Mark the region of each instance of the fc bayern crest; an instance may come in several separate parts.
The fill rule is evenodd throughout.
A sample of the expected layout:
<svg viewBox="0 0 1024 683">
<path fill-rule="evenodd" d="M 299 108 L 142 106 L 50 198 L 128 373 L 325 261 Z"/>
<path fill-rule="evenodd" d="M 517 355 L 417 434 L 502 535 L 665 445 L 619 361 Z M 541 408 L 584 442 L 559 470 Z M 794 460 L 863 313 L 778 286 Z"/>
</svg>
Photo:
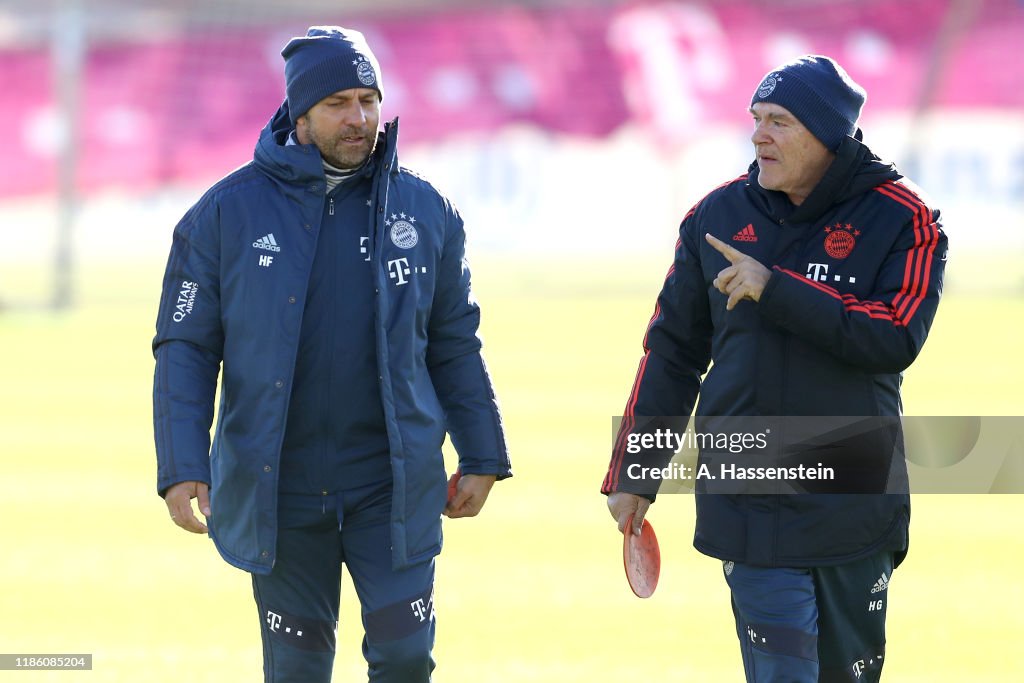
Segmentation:
<svg viewBox="0 0 1024 683">
<path fill-rule="evenodd" d="M 392 242 L 398 247 L 404 249 L 410 249 L 414 247 L 418 244 L 418 232 L 411 222 L 404 220 L 398 220 L 391 224 L 390 235 Z M 416 219 L 409 217 L 413 221 Z"/>
<path fill-rule="evenodd" d="M 852 225 L 837 223 L 825 228 L 826 236 L 824 242 L 824 247 L 827 254 L 831 257 L 837 259 L 844 259 L 849 256 L 856 244 L 856 237 L 862 234 L 860 230 L 854 229 Z"/>
<path fill-rule="evenodd" d="M 375 84 L 376 80 L 375 72 L 372 65 L 367 61 L 361 60 L 356 63 L 356 74 L 359 81 L 366 86 L 370 86 Z"/>
<path fill-rule="evenodd" d="M 757 93 L 758 98 L 763 99 L 767 98 L 775 89 L 777 85 L 783 78 L 776 71 L 767 75 L 758 88 Z"/>
</svg>

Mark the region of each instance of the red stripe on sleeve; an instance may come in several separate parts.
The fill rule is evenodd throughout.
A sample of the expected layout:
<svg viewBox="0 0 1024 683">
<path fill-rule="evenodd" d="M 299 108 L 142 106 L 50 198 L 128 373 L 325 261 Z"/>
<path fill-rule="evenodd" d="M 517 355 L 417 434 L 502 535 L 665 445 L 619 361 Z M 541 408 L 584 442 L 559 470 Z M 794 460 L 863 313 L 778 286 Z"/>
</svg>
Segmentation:
<svg viewBox="0 0 1024 683">
<path fill-rule="evenodd" d="M 886 320 L 897 326 L 903 326 L 904 323 L 892 306 L 883 302 L 867 301 L 862 301 L 849 294 L 842 294 L 834 288 L 801 275 L 791 270 L 776 266 L 775 269 L 799 281 L 823 292 L 842 302 L 847 311 L 865 314 L 870 318 Z"/>
<path fill-rule="evenodd" d="M 656 303 L 655 310 L 650 320 L 645 333 L 642 344 L 646 352 L 649 348 L 648 341 L 649 334 L 653 326 L 661 313 L 660 305 L 660 301 Z"/>
<path fill-rule="evenodd" d="M 915 237 L 921 237 L 921 242 L 915 241 L 915 248 L 919 253 L 922 264 L 921 277 L 918 282 L 919 286 L 912 298 L 904 303 L 907 307 L 905 313 L 901 313 L 905 319 L 909 320 L 926 297 L 930 278 L 934 254 L 939 241 L 939 231 L 934 219 L 934 215 L 917 195 L 904 185 L 894 184 L 892 188 L 906 198 L 919 207 L 922 230 L 920 234 L 915 233 Z"/>
<path fill-rule="evenodd" d="M 882 194 L 898 202 L 913 211 L 915 242 L 908 254 L 903 288 L 894 301 L 897 308 L 897 313 L 905 323 L 910 320 L 927 294 L 935 250 L 939 241 L 939 232 L 934 220 L 934 215 L 917 195 L 903 185 L 892 183 L 888 183 L 875 188 Z"/>
<path fill-rule="evenodd" d="M 907 254 L 903 283 L 901 289 L 894 298 L 893 305 L 898 307 L 902 301 L 912 289 L 918 276 L 916 272 L 917 264 L 915 252 L 912 248 Z M 915 245 L 920 239 L 920 220 L 917 208 L 907 198 L 897 194 L 891 189 L 890 185 L 883 185 L 875 188 L 880 193 L 896 201 L 909 209 L 913 212 L 913 226 L 915 234 Z"/>
<path fill-rule="evenodd" d="M 632 390 L 624 411 L 623 418 L 613 449 L 613 456 L 602 489 L 607 492 L 614 491 L 614 486 L 618 482 L 626 448 L 626 440 L 635 425 L 635 409 L 638 399 L 639 391 L 650 355 L 648 350 L 641 361 L 634 382 Z"/>
<path fill-rule="evenodd" d="M 912 211 L 915 247 L 908 251 L 903 287 L 894 299 L 898 311 L 903 311 L 905 305 L 917 291 L 921 278 L 922 256 L 916 247 L 923 242 L 923 229 L 921 211 L 923 205 L 919 203 L 915 204 L 911 199 L 897 190 L 895 185 L 887 185 L 877 188 L 880 193 L 898 202 Z"/>
</svg>

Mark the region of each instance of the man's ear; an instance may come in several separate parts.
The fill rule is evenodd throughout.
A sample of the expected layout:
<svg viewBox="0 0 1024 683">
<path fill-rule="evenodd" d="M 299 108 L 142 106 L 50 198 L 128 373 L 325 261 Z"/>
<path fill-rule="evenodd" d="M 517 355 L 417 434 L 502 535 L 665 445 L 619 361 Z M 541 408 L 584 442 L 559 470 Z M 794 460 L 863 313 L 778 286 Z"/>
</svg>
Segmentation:
<svg viewBox="0 0 1024 683">
<path fill-rule="evenodd" d="M 308 114 L 304 114 L 296 119 L 296 139 L 301 144 L 308 144 L 309 142 L 307 135 L 308 125 Z"/>
</svg>

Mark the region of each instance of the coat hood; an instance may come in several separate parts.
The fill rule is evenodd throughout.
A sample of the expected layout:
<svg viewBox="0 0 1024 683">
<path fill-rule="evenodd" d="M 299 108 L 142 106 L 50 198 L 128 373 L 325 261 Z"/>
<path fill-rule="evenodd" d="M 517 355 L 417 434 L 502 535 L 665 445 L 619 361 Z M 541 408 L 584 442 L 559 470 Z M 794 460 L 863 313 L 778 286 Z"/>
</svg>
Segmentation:
<svg viewBox="0 0 1024 683">
<path fill-rule="evenodd" d="M 321 156 L 314 145 L 287 145 L 288 138 L 295 127 L 291 122 L 288 103 L 286 99 L 261 132 L 253 154 L 255 167 L 277 182 L 293 191 L 304 191 L 312 185 L 323 185 L 325 180 Z M 387 167 L 397 172 L 397 147 L 398 117 L 385 124 L 384 131 L 379 133 L 376 149 L 370 162 L 374 166 L 386 161 Z"/>
<path fill-rule="evenodd" d="M 899 180 L 902 176 L 893 164 L 883 161 L 860 140 L 860 130 L 856 137 L 847 136 L 837 150 L 836 157 L 821 180 L 804 202 L 798 206 L 794 206 L 783 192 L 764 189 L 757 181 L 759 169 L 756 161 L 752 162 L 748 170 L 748 184 L 761 198 L 767 213 L 777 218 L 783 218 L 790 223 L 803 223 L 814 222 L 833 206 L 871 190 L 883 182 Z"/>
</svg>

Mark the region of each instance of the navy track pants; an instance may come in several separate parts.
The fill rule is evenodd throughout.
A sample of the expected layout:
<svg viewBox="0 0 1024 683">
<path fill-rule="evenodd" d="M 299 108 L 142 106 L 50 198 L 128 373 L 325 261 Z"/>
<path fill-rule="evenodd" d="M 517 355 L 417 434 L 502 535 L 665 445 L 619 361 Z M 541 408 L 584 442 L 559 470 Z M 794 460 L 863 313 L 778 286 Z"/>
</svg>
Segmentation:
<svg viewBox="0 0 1024 683">
<path fill-rule="evenodd" d="M 433 603 L 434 559 L 400 571 L 392 570 L 389 526 L 391 487 L 388 482 L 324 497 L 282 495 L 279 504 L 279 526 L 277 559 L 270 575 L 252 575 L 254 594 L 260 617 L 266 683 L 329 683 L 332 674 L 339 608 L 342 563 L 347 567 L 360 602 L 364 632 L 362 651 L 368 665 L 368 679 L 374 683 L 417 683 L 430 681 L 434 663 L 432 656 L 435 630 Z"/>
<path fill-rule="evenodd" d="M 845 565 L 815 568 L 765 568 L 730 562 L 722 563 L 731 592 L 731 598 L 747 683 L 872 683 L 879 680 L 885 655 L 885 621 L 888 598 L 888 585 L 893 569 L 892 552 L 883 552 Z"/>
</svg>

